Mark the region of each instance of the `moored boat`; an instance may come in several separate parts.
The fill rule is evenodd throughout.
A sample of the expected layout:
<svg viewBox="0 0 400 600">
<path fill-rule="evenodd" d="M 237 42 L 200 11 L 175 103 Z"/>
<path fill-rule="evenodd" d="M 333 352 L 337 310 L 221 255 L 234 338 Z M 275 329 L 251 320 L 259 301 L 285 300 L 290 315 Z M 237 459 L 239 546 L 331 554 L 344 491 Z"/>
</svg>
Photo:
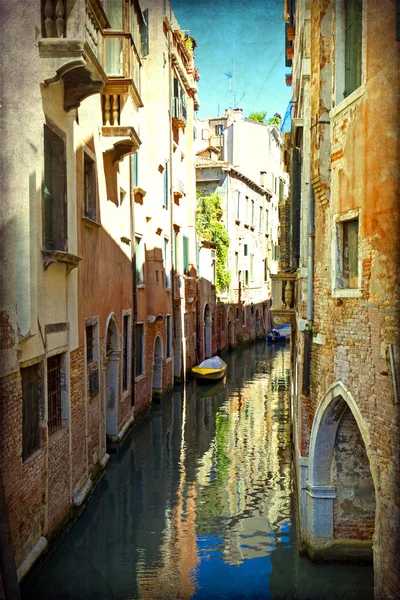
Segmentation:
<svg viewBox="0 0 400 600">
<path fill-rule="evenodd" d="M 208 381 L 218 380 L 224 377 L 227 369 L 226 363 L 218 356 L 214 356 L 205 360 L 197 366 L 192 368 L 192 374 L 199 380 L 210 380 Z"/>
<path fill-rule="evenodd" d="M 272 343 L 281 342 L 285 342 L 290 340 L 290 324 L 286 324 L 277 327 L 271 330 L 271 332 L 267 334 L 266 338 L 267 342 Z"/>
</svg>

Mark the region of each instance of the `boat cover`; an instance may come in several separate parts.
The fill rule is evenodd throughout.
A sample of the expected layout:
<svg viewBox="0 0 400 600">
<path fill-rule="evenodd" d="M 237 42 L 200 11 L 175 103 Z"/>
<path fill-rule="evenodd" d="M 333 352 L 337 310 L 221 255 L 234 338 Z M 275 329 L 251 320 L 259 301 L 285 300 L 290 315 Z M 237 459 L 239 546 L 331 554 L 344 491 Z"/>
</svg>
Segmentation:
<svg viewBox="0 0 400 600">
<path fill-rule="evenodd" d="M 215 369 L 217 370 L 226 367 L 226 363 L 218 356 L 214 356 L 205 360 L 199 365 L 198 364 L 198 368 L 207 369 Z"/>
</svg>

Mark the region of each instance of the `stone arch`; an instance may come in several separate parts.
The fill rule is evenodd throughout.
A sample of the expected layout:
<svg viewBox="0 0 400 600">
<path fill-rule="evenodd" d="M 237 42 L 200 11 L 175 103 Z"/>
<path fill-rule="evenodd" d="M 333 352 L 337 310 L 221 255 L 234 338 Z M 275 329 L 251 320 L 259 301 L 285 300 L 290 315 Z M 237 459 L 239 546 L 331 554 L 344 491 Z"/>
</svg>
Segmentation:
<svg viewBox="0 0 400 600">
<path fill-rule="evenodd" d="M 120 348 L 120 338 L 117 319 L 115 313 L 110 313 L 106 321 L 104 358 L 105 370 L 105 396 L 106 418 L 106 434 L 111 436 L 118 434 L 118 416 L 119 384 L 118 386 L 121 349 Z"/>
<path fill-rule="evenodd" d="M 318 557 L 336 558 L 340 548 L 341 556 L 347 558 L 370 558 L 372 554 L 372 537 L 375 527 L 377 508 L 377 476 L 374 463 L 368 429 L 355 400 L 342 382 L 337 382 L 328 390 L 318 406 L 315 414 L 311 433 L 309 454 L 306 505 L 306 535 L 309 553 Z M 361 460 L 355 462 L 355 455 Z M 359 467 L 361 473 L 355 473 Z"/>
<path fill-rule="evenodd" d="M 204 358 L 208 358 L 212 356 L 212 312 L 210 307 L 208 303 L 204 306 Z"/>
</svg>

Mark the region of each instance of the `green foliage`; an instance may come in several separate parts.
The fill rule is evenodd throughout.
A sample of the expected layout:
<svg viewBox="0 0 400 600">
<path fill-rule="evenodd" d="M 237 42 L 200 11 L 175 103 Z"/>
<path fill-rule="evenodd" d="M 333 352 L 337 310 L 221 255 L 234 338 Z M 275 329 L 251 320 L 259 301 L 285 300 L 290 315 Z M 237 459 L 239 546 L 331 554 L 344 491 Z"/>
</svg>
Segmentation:
<svg viewBox="0 0 400 600">
<path fill-rule="evenodd" d="M 251 112 L 248 118 L 253 121 L 261 123 L 265 123 L 269 125 L 280 125 L 281 120 L 281 116 L 277 113 L 272 117 L 267 120 L 266 119 L 266 112 Z"/>
<path fill-rule="evenodd" d="M 262 123 L 265 123 L 266 112 L 251 112 L 248 118 L 251 120 Z"/>
<path fill-rule="evenodd" d="M 216 289 L 218 293 L 229 285 L 231 280 L 231 276 L 227 266 L 227 260 L 229 244 L 229 236 L 224 226 L 220 221 L 222 214 L 221 203 L 221 199 L 218 195 L 214 193 L 209 196 L 204 196 L 199 191 L 196 219 L 196 229 L 199 236 L 216 244 Z"/>
</svg>

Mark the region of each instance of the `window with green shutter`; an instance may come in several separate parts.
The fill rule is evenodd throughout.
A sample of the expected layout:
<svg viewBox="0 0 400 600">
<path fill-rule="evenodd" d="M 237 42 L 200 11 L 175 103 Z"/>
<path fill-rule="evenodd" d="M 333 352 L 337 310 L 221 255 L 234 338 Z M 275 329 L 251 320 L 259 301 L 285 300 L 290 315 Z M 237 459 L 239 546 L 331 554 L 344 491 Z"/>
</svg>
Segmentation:
<svg viewBox="0 0 400 600">
<path fill-rule="evenodd" d="M 362 0 L 345 0 L 345 87 L 344 96 L 346 97 L 361 85 L 362 35 Z"/>
<path fill-rule="evenodd" d="M 143 16 L 144 20 L 141 23 L 140 29 L 141 43 L 141 56 L 144 57 L 149 54 L 149 10 L 147 9 L 143 11 Z"/>
<path fill-rule="evenodd" d="M 183 237 L 183 262 L 184 274 L 187 274 L 189 271 L 189 242 L 188 237 L 184 236 Z"/>
<path fill-rule="evenodd" d="M 168 183 L 169 181 L 168 170 L 168 164 L 169 163 L 165 162 L 164 173 L 164 194 L 163 205 L 167 210 L 168 208 L 169 187 Z"/>
</svg>

